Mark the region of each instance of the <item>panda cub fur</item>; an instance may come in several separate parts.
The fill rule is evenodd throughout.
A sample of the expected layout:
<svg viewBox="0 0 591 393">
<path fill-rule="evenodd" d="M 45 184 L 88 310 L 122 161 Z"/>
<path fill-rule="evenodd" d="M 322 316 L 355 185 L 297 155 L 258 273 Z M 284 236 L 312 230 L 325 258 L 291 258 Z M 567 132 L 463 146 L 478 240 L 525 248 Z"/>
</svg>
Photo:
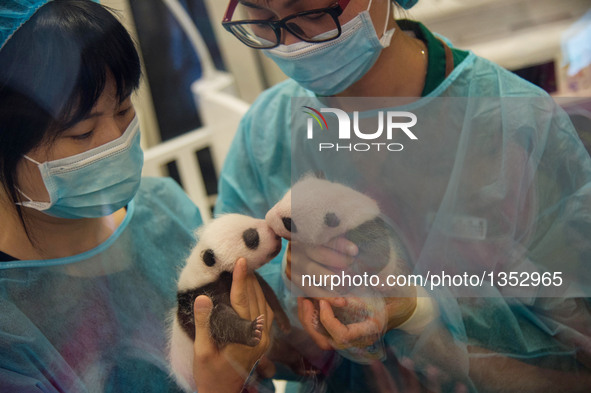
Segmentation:
<svg viewBox="0 0 591 393">
<path fill-rule="evenodd" d="M 273 208 L 266 214 L 266 221 L 276 234 L 287 239 L 310 245 L 322 245 L 339 236 L 343 236 L 357 245 L 359 251 L 350 273 L 360 273 L 377 274 L 389 265 L 393 268 L 402 266 L 399 256 L 399 248 L 393 228 L 386 221 L 376 201 L 364 194 L 344 185 L 311 175 L 307 175 L 297 182 Z"/>
<path fill-rule="evenodd" d="M 220 348 L 229 343 L 236 343 L 252 346 L 257 345 L 260 341 L 264 324 L 262 315 L 251 321 L 242 319 L 233 309 L 230 302 L 230 292 L 232 281 L 232 274 L 236 261 L 241 257 L 246 258 L 248 267 L 254 270 L 267 263 L 281 251 L 281 240 L 264 221 L 237 214 L 224 215 L 201 227 L 197 232 L 198 241 L 179 276 L 177 297 L 178 303 L 174 315 L 170 340 L 170 363 L 174 376 L 185 390 L 195 390 L 193 379 L 193 342 L 195 338 L 195 331 L 193 309 L 194 300 L 200 295 L 207 295 L 212 299 L 213 307 L 210 318 L 211 336 Z M 268 304 L 273 310 L 276 322 L 284 330 L 289 330 L 290 323 L 275 294 L 268 284 L 255 272 L 256 277 L 262 289 Z"/>
<path fill-rule="evenodd" d="M 406 269 L 404 249 L 400 244 L 395 231 L 381 212 L 376 201 L 364 194 L 344 185 L 311 175 L 306 175 L 296 183 L 285 195 L 266 215 L 266 221 L 274 232 L 287 239 L 309 245 L 324 245 L 336 237 L 343 236 L 355 244 L 359 250 L 353 264 L 342 271 L 350 275 L 377 274 L 384 271 L 400 273 Z M 385 319 L 383 296 L 388 296 L 378 288 L 339 287 L 336 296 L 352 296 L 357 299 L 363 298 L 362 302 L 350 300 L 346 307 L 333 309 L 336 317 L 344 324 L 351 324 L 365 320 L 369 317 L 376 319 Z M 317 330 L 326 334 L 318 319 L 318 311 L 314 323 Z M 306 271 L 302 266 L 289 266 L 290 273 L 295 270 Z M 311 298 L 317 311 L 319 306 L 316 300 Z"/>
</svg>

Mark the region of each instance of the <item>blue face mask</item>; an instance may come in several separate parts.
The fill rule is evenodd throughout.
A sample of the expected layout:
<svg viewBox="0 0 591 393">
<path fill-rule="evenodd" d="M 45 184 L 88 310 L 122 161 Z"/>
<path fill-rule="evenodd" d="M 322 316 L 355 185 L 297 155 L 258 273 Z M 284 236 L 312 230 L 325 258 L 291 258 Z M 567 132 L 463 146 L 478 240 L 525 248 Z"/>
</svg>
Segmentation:
<svg viewBox="0 0 591 393">
<path fill-rule="evenodd" d="M 139 122 L 136 116 L 121 137 L 98 147 L 76 155 L 57 160 L 40 163 L 24 155 L 24 157 L 37 165 L 50 198 L 50 202 L 36 202 L 21 192 L 28 200 L 19 204 L 23 206 L 38 210 L 52 216 L 71 219 L 103 217 L 113 213 L 125 206 L 131 201 L 139 188 L 143 163 L 143 153 L 140 146 Z"/>
<path fill-rule="evenodd" d="M 368 8 L 343 26 L 341 36 L 334 40 L 322 43 L 316 43 L 300 42 L 289 45 L 281 45 L 273 49 L 266 50 L 265 54 L 273 60 L 286 75 L 305 88 L 317 94 L 327 96 L 338 94 L 346 89 L 359 80 L 374 65 L 383 49 L 389 46 L 395 29 L 386 31 L 388 21 L 390 13 L 390 1 L 388 1 L 388 11 L 386 17 L 386 24 L 381 40 L 377 36 L 369 12 L 371 5 L 371 0 Z"/>
</svg>

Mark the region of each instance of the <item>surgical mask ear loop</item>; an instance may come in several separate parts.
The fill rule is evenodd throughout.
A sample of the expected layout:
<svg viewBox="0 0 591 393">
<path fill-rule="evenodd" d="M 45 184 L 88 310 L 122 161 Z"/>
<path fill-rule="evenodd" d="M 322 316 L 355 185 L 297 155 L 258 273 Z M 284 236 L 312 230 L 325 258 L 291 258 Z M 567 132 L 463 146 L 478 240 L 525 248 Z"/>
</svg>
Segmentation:
<svg viewBox="0 0 591 393">
<path fill-rule="evenodd" d="M 34 202 L 30 197 L 23 192 L 20 188 L 16 187 L 17 191 L 26 198 L 27 198 L 29 202 Z M 42 164 L 31 158 L 26 155 L 23 155 L 23 159 L 24 158 L 37 165 L 38 166 L 42 165 Z M 18 203 L 21 204 L 23 203 Z"/>
<path fill-rule="evenodd" d="M 395 28 L 394 28 L 389 31 L 387 30 L 388 26 L 388 23 L 391 11 L 391 0 L 387 0 L 388 8 L 386 16 L 385 24 L 383 33 L 381 39 L 380 37 L 380 42 L 384 48 L 388 47 L 394 34 L 395 30 Z M 370 7 L 372 1 L 370 0 Z M 369 11 L 369 6 L 368 9 Z"/>
<path fill-rule="evenodd" d="M 28 199 L 28 202 L 34 202 L 31 198 L 22 191 L 19 187 L 15 187 L 18 192 L 27 199 Z M 23 205 L 23 203 L 22 202 L 18 202 L 15 204 L 19 205 Z"/>
<path fill-rule="evenodd" d="M 386 0 L 388 5 L 388 8 L 386 16 L 385 24 L 382 35 L 379 39 L 381 45 L 385 48 L 389 46 L 395 30 L 394 28 L 389 31 L 387 30 L 391 9 L 391 0 Z M 369 7 L 365 10 L 369 13 L 369 11 L 374 0 L 370 0 L 368 6 Z"/>
<path fill-rule="evenodd" d="M 39 166 L 39 165 L 43 165 L 42 164 L 31 158 L 26 155 L 23 155 L 23 159 L 24 158 L 30 161 L 31 162 L 32 162 Z"/>
<path fill-rule="evenodd" d="M 18 192 L 27 199 L 28 199 L 28 203 L 38 203 L 34 201 L 18 187 L 15 187 Z M 42 165 L 42 164 L 31 158 L 26 155 L 23 155 L 23 159 L 24 158 L 38 166 Z M 17 202 L 16 204 L 24 207 L 27 202 Z"/>
</svg>

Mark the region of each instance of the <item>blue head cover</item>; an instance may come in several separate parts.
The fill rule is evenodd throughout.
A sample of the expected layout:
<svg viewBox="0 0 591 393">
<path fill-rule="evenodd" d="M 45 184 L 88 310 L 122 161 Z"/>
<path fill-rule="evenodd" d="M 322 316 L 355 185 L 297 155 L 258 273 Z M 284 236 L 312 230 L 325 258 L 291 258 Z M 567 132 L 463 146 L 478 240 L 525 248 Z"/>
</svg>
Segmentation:
<svg viewBox="0 0 591 393">
<path fill-rule="evenodd" d="M 396 0 L 398 4 L 404 8 L 405 9 L 409 9 L 415 5 L 418 1 L 419 0 Z"/>
<path fill-rule="evenodd" d="M 19 28 L 32 17 L 37 10 L 52 0 L 0 0 L 0 51 L 6 43 Z M 98 3 L 98 0 L 92 0 Z"/>
<path fill-rule="evenodd" d="M 0 0 L 0 50 L 11 37 L 25 22 L 29 20 L 36 11 L 42 6 L 52 0 Z"/>
</svg>

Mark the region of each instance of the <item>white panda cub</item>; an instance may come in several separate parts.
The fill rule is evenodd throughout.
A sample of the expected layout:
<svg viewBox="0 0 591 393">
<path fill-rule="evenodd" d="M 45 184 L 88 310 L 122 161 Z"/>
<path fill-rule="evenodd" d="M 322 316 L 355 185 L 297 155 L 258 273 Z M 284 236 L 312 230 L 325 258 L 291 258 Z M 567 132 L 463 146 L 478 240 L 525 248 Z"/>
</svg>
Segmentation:
<svg viewBox="0 0 591 393">
<path fill-rule="evenodd" d="M 285 195 L 266 215 L 266 221 L 277 234 L 284 238 L 311 245 L 322 245 L 341 235 L 357 245 L 359 251 L 355 263 L 351 268 L 351 273 L 360 273 L 377 274 L 387 266 L 392 270 L 404 265 L 399 252 L 400 247 L 392 226 L 386 222 L 376 201 L 364 194 L 344 185 L 311 175 L 307 175 L 297 182 L 293 186 Z"/>
<path fill-rule="evenodd" d="M 193 380 L 193 342 L 195 338 L 195 332 L 193 308 L 194 300 L 200 295 L 206 295 L 211 298 L 214 306 L 210 318 L 210 327 L 213 340 L 221 347 L 229 343 L 236 343 L 252 346 L 257 345 L 260 341 L 264 324 L 262 315 L 251 321 L 242 319 L 231 306 L 230 297 L 232 274 L 236 261 L 241 257 L 246 258 L 248 267 L 253 270 L 267 263 L 281 251 L 281 240 L 268 226 L 265 221 L 238 214 L 226 214 L 203 226 L 197 232 L 198 241 L 180 275 L 178 282 L 177 307 L 174 313 L 169 349 L 170 363 L 173 374 L 181 386 L 188 391 L 196 391 Z M 275 294 L 268 284 L 255 272 L 256 277 L 262 289 L 268 304 L 273 310 L 276 321 L 282 330 L 289 330 L 290 323 Z"/>
<path fill-rule="evenodd" d="M 382 272 L 399 273 L 406 270 L 406 256 L 395 231 L 382 214 L 376 201 L 364 194 L 344 185 L 311 175 L 307 175 L 293 185 L 286 195 L 266 214 L 266 221 L 277 234 L 288 239 L 310 245 L 322 245 L 339 236 L 343 236 L 358 246 L 358 253 L 353 264 L 342 271 L 348 275 L 378 274 Z M 343 324 L 350 324 L 371 318 L 385 320 L 385 304 L 382 296 L 397 296 L 393 289 L 381 288 L 369 288 L 344 285 L 338 288 L 335 296 L 353 296 L 356 300 L 351 299 L 345 308 L 334 308 L 335 315 Z M 305 267 L 296 265 L 298 261 L 292 261 L 293 266 L 289 266 L 285 273 L 297 271 L 310 273 Z M 326 333 L 320 323 L 316 311 L 314 323 L 318 331 Z M 380 356 L 366 351 L 364 356 L 371 358 Z M 315 298 L 310 298 L 318 311 L 319 306 Z M 336 274 L 341 275 L 333 268 Z"/>
</svg>

